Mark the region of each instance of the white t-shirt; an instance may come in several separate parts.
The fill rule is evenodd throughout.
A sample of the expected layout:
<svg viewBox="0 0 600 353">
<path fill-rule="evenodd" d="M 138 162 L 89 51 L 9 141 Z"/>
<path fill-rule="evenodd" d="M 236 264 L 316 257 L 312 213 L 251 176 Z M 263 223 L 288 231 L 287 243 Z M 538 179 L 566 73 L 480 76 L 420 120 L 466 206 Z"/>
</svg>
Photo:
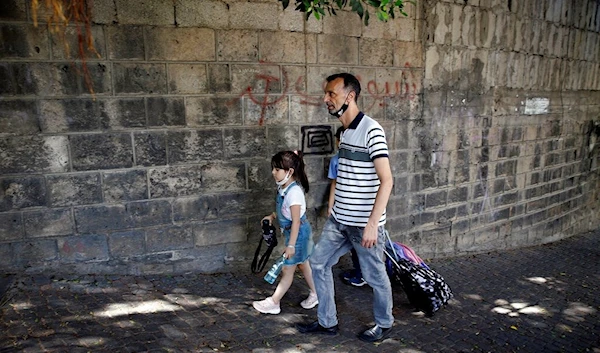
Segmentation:
<svg viewBox="0 0 600 353">
<path fill-rule="evenodd" d="M 292 219 L 290 207 L 293 205 L 301 205 L 301 217 L 305 214 L 306 210 L 306 204 L 304 192 L 301 186 L 296 183 L 288 185 L 285 189 L 278 188 L 279 195 L 283 195 L 288 188 L 290 190 L 284 198 L 282 208 L 282 213 L 285 218 L 291 221 Z"/>
</svg>

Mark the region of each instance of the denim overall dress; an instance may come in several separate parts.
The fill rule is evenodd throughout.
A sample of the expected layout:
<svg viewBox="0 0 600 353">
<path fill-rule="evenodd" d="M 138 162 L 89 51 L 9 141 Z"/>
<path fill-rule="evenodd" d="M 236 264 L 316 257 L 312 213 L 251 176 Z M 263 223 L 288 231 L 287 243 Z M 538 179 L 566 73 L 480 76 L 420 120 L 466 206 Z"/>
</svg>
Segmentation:
<svg viewBox="0 0 600 353">
<path fill-rule="evenodd" d="M 312 232 L 310 224 L 307 219 L 305 213 L 300 220 L 300 226 L 297 239 L 295 245 L 295 253 L 293 257 L 285 260 L 283 265 L 294 265 L 304 263 L 310 256 L 314 247 L 314 243 L 312 237 Z M 286 189 L 283 195 L 277 192 L 276 207 L 277 219 L 281 228 L 281 232 L 284 236 L 286 245 L 289 244 L 292 222 L 284 217 L 282 211 L 283 202 L 287 194 L 292 187 L 301 187 L 294 182 Z"/>
</svg>

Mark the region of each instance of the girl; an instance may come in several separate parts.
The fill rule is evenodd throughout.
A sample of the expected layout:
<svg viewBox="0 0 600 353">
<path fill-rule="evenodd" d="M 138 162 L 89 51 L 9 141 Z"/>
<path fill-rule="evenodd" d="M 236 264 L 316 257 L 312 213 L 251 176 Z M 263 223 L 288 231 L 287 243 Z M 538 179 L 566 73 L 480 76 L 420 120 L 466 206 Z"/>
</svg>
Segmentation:
<svg viewBox="0 0 600 353">
<path fill-rule="evenodd" d="M 285 259 L 280 280 L 273 295 L 261 301 L 253 301 L 253 307 L 261 313 L 280 314 L 280 301 L 292 284 L 296 267 L 300 268 L 310 289 L 310 294 L 300 305 L 306 309 L 314 308 L 318 303 L 317 297 L 312 276 L 312 271 L 308 259 L 314 247 L 311 228 L 305 214 L 306 210 L 305 192 L 309 191 L 309 185 L 305 170 L 301 152 L 295 151 L 282 151 L 273 156 L 271 162 L 273 178 L 278 186 L 276 205 L 276 212 L 264 217 L 271 225 L 276 217 L 285 239 L 286 248 L 283 255 Z"/>
</svg>

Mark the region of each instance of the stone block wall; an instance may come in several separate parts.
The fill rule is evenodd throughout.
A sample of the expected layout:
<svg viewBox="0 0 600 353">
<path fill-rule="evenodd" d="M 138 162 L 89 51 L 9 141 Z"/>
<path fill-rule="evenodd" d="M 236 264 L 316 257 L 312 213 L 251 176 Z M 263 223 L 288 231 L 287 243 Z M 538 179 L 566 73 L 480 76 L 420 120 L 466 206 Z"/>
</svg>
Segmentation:
<svg viewBox="0 0 600 353">
<path fill-rule="evenodd" d="M 275 188 L 270 173 L 270 156 L 282 149 L 303 149 L 312 189 L 307 196 L 309 217 L 317 239 L 323 223 L 328 189 L 326 170 L 333 148 L 333 133 L 339 124 L 321 104 L 324 77 L 344 70 L 358 75 L 363 87 L 359 106 L 385 126 L 396 184 L 388 208 L 388 227 L 393 238 L 411 246 L 423 257 L 441 257 L 550 242 L 598 227 L 600 104 L 600 7 L 595 0 L 561 1 L 507 1 L 493 0 L 427 1 L 407 6 L 408 16 L 385 23 L 372 19 L 366 28 L 355 13 L 343 12 L 322 21 L 306 20 L 291 8 L 283 11 L 278 1 L 204 0 L 93 0 L 91 29 L 97 53 L 88 52 L 87 66 L 94 93 L 86 85 L 77 53 L 77 28 L 68 27 L 62 40 L 42 23 L 35 28 L 29 0 L 5 0 L 0 6 L 0 266 L 5 271 L 60 271 L 98 273 L 166 273 L 227 271 L 239 267 L 248 268 L 260 235 L 259 219 L 274 209 Z"/>
</svg>

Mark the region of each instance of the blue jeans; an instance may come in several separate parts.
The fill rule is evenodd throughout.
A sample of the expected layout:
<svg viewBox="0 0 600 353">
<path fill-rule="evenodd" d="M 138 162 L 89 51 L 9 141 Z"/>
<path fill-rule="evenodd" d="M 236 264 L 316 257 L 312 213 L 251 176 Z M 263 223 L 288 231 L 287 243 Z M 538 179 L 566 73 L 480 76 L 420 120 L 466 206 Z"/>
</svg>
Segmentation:
<svg viewBox="0 0 600 353">
<path fill-rule="evenodd" d="M 378 237 L 376 246 L 368 249 L 361 245 L 364 228 L 340 224 L 333 217 L 329 217 L 324 227 L 319 240 L 309 260 L 312 268 L 313 277 L 319 301 L 318 310 L 318 320 L 321 326 L 329 328 L 338 324 L 332 268 L 338 261 L 340 257 L 347 253 L 351 248 L 355 248 L 364 280 L 372 287 L 374 296 L 373 303 L 373 311 L 375 323 L 381 327 L 388 328 L 392 326 L 394 321 L 392 313 L 393 301 L 390 281 L 386 271 L 383 255 L 383 251 L 385 247 L 385 235 L 383 226 L 378 227 Z"/>
</svg>

